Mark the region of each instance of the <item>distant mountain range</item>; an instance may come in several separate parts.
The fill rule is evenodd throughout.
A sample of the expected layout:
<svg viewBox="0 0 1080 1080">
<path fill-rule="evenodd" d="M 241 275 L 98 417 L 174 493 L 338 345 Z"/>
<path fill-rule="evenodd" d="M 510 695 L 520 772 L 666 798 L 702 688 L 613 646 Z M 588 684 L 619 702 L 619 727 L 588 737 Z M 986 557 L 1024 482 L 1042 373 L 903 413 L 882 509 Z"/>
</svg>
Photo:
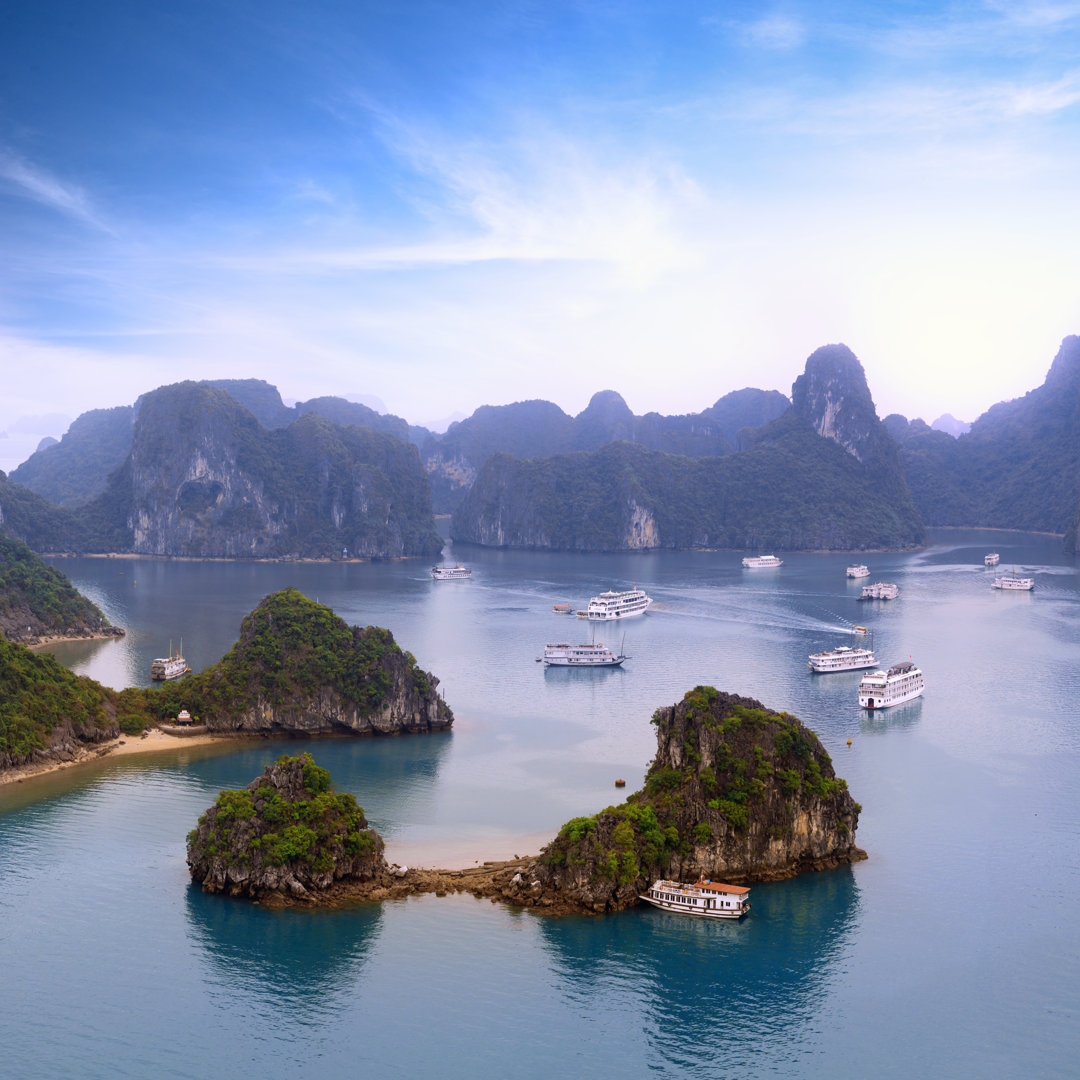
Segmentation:
<svg viewBox="0 0 1080 1080">
<path fill-rule="evenodd" d="M 939 417 L 934 427 L 893 414 L 879 421 L 862 366 L 846 345 L 827 345 L 810 356 L 788 399 L 778 392 L 747 388 L 727 395 L 697 414 L 635 416 L 616 391 L 599 391 L 577 417 L 544 400 L 481 408 L 440 435 L 340 397 L 324 397 L 286 407 L 275 387 L 260 380 L 220 380 L 163 387 L 129 405 L 80 415 L 59 443 L 43 447 L 0 483 L 0 529 L 42 551 L 113 551 L 204 557 L 389 557 L 436 554 L 440 546 L 432 514 L 453 512 L 451 536 L 472 543 L 574 550 L 619 550 L 662 547 L 815 548 L 842 550 L 909 547 L 921 543 L 923 525 L 993 526 L 1064 533 L 1074 549 L 1080 524 L 1080 338 L 1066 338 L 1043 386 L 1014 401 L 996 405 L 964 432 L 952 416 Z"/>
</svg>

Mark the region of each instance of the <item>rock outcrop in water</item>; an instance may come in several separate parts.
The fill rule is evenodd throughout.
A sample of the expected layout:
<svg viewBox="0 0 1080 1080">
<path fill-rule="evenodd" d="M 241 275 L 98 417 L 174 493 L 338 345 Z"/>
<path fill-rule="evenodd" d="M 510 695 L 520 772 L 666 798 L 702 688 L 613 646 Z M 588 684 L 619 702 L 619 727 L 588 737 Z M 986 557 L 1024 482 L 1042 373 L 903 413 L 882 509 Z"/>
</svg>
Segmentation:
<svg viewBox="0 0 1080 1080">
<path fill-rule="evenodd" d="M 655 879 L 695 880 L 699 875 L 734 883 L 773 880 L 853 862 L 867 857 L 854 843 L 860 810 L 816 736 L 791 715 L 774 713 L 757 701 L 698 686 L 674 706 L 658 710 L 653 719 L 657 729 L 657 753 L 643 788 L 618 806 L 568 822 L 535 862 L 501 887 L 502 898 L 527 905 L 598 912 L 614 911 L 636 904 L 639 896 Z"/>
<path fill-rule="evenodd" d="M 331 791 L 330 774 L 306 754 L 281 757 L 242 791 L 222 791 L 187 838 L 187 863 L 192 876 L 206 891 L 258 898 L 273 893 L 305 898 L 312 890 L 324 890 L 337 881 L 367 882 L 388 877 L 382 838 L 369 827 L 364 813 L 351 795 Z"/>
<path fill-rule="evenodd" d="M 350 627 L 330 609 L 307 598 L 295 589 L 284 589 L 267 597 L 241 623 L 239 639 L 222 660 L 208 669 L 158 690 L 151 704 L 157 715 L 175 715 L 182 706 L 215 733 L 294 735 L 346 734 L 357 735 L 424 733 L 447 730 L 453 725 L 453 713 L 437 691 L 439 679 L 419 668 L 414 657 L 397 646 L 391 631 L 378 627 Z"/>
</svg>

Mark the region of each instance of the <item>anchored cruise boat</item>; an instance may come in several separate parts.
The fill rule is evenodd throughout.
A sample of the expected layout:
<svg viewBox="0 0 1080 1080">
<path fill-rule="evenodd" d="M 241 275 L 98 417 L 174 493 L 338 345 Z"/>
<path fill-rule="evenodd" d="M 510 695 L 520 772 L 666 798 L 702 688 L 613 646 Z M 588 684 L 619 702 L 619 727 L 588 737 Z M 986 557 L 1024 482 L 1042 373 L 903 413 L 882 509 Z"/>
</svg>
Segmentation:
<svg viewBox="0 0 1080 1080">
<path fill-rule="evenodd" d="M 855 670 L 877 666 L 877 661 L 873 653 L 873 632 L 865 627 L 855 626 L 851 633 L 851 644 L 839 646 L 832 650 L 826 650 L 809 656 L 809 668 L 816 673 L 825 673 Z"/>
<path fill-rule="evenodd" d="M 547 643 L 542 657 L 538 658 L 546 666 L 569 667 L 618 667 L 629 657 L 621 653 L 617 655 L 601 643 L 573 645 L 566 643 Z"/>
<path fill-rule="evenodd" d="M 924 684 L 923 673 L 911 661 L 895 664 L 886 671 L 878 670 L 863 676 L 858 687 L 858 705 L 869 710 L 878 710 L 905 702 L 923 694 Z"/>
<path fill-rule="evenodd" d="M 762 555 L 764 556 L 743 557 L 742 564 L 744 568 L 773 568 L 782 566 L 783 562 L 780 558 L 774 555 Z"/>
<path fill-rule="evenodd" d="M 592 621 L 605 621 L 632 617 L 642 615 L 646 612 L 653 601 L 643 590 L 635 588 L 624 592 L 607 591 L 590 599 L 588 609 L 575 612 L 578 618 L 586 618 Z"/>
<path fill-rule="evenodd" d="M 750 888 L 709 881 L 700 877 L 696 883 L 688 884 L 658 879 L 646 893 L 639 898 L 663 910 L 684 914 L 715 918 L 737 919 L 749 912 L 751 905 L 748 898 Z"/>
<path fill-rule="evenodd" d="M 997 566 L 1000 561 L 1000 553 L 989 553 L 984 556 L 984 565 L 987 567 Z"/>
<path fill-rule="evenodd" d="M 870 575 L 870 569 L 864 564 L 854 564 L 847 567 L 846 574 L 848 578 L 856 579 L 866 577 Z"/>
<path fill-rule="evenodd" d="M 1018 577 L 1014 568 L 1013 574 L 1004 574 L 993 581 L 992 588 L 1003 590 L 1018 591 L 1031 591 L 1034 587 L 1034 578 L 1028 577 Z"/>
<path fill-rule="evenodd" d="M 454 566 L 437 566 L 431 568 L 432 577 L 436 580 L 442 580 L 466 578 L 470 576 L 472 572 L 471 568 L 464 567 L 459 564 Z"/>
<path fill-rule="evenodd" d="M 861 593 L 858 599 L 863 600 L 881 599 L 886 600 L 894 599 L 898 596 L 899 590 L 897 584 L 885 582 L 880 582 L 869 585 L 862 586 Z"/>
<path fill-rule="evenodd" d="M 172 651 L 170 642 L 170 655 L 166 657 L 153 659 L 150 671 L 151 680 L 164 681 L 178 678 L 188 673 L 190 669 L 182 653 L 182 641 L 181 643 L 181 651 Z"/>
</svg>

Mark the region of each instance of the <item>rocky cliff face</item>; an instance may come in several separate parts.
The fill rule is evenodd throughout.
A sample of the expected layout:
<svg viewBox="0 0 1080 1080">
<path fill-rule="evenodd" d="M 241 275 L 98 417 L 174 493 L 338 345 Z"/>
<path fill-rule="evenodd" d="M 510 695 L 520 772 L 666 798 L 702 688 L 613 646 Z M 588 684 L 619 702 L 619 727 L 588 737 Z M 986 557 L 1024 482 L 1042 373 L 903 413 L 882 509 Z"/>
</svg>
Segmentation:
<svg viewBox="0 0 1080 1080">
<path fill-rule="evenodd" d="M 657 878 L 691 881 L 699 875 L 734 883 L 778 879 L 853 862 L 866 857 L 854 842 L 860 811 L 815 735 L 792 716 L 774 713 L 757 701 L 698 686 L 675 705 L 656 712 L 657 754 L 642 791 L 595 816 L 569 821 L 532 867 L 505 889 L 506 898 L 547 907 L 569 903 L 583 910 L 601 912 L 628 907 Z"/>
<path fill-rule="evenodd" d="M 864 464 L 884 467 L 899 475 L 901 471 L 897 447 L 878 417 L 861 364 L 847 346 L 838 344 L 820 347 L 807 360 L 804 373 L 797 378 L 792 389 L 792 405 L 794 412 L 818 434 L 835 442 Z"/>
<path fill-rule="evenodd" d="M 441 547 L 431 513 L 429 487 L 414 446 L 367 429 L 337 426 L 312 412 L 283 429 L 269 431 L 223 391 L 204 384 L 187 383 L 155 391 L 142 399 L 127 467 L 110 480 L 111 505 L 126 507 L 130 551 L 142 554 L 202 557 L 394 557 L 436 554 Z M 99 516 L 110 516 L 98 505 Z"/>
<path fill-rule="evenodd" d="M 418 667 L 414 657 L 399 648 L 389 630 L 377 627 L 349 627 L 327 607 L 313 602 L 293 588 L 267 596 L 243 622 L 237 643 L 217 665 L 157 692 L 163 702 L 186 708 L 212 731 L 299 735 L 342 734 L 362 735 L 436 732 L 451 728 L 453 712 L 437 692 L 439 679 Z"/>
<path fill-rule="evenodd" d="M 223 791 L 187 838 L 187 862 L 191 875 L 207 891 L 256 898 L 275 893 L 305 898 L 312 891 L 324 890 L 339 881 L 366 882 L 387 876 L 382 837 L 369 827 L 365 816 L 351 795 L 331 792 L 329 772 L 315 765 L 310 754 L 280 758 L 242 791 Z"/>
</svg>

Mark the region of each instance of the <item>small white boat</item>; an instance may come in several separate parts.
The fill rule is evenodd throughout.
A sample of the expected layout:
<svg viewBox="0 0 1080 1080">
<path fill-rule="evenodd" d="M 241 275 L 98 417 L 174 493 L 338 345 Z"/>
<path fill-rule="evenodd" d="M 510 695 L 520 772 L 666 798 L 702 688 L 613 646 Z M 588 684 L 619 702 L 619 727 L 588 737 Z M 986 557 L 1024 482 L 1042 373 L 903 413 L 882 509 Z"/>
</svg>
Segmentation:
<svg viewBox="0 0 1080 1080">
<path fill-rule="evenodd" d="M 924 689 L 923 672 L 909 661 L 894 665 L 886 671 L 879 670 L 863 676 L 858 688 L 858 701 L 860 707 L 875 711 L 905 702 L 921 695 Z"/>
<path fill-rule="evenodd" d="M 640 895 L 640 899 L 663 910 L 709 918 L 738 919 L 750 911 L 749 888 L 721 883 L 699 878 L 696 883 L 689 884 L 657 879 L 646 894 Z"/>
<path fill-rule="evenodd" d="M 618 667 L 629 657 L 624 654 L 616 654 L 601 643 L 574 645 L 559 642 L 546 644 L 543 656 L 538 658 L 546 666 L 571 667 Z"/>
<path fill-rule="evenodd" d="M 577 611 L 575 616 L 593 621 L 607 621 L 644 615 L 653 602 L 643 590 L 635 588 L 624 592 L 607 591 L 591 598 L 587 609 Z"/>
<path fill-rule="evenodd" d="M 808 667 L 816 673 L 826 673 L 856 670 L 877 666 L 877 661 L 873 652 L 873 632 L 863 626 L 854 626 L 851 635 L 851 644 L 809 655 Z"/>
<path fill-rule="evenodd" d="M 744 557 L 742 561 L 743 568 L 777 568 L 783 565 L 783 561 L 778 557 L 774 555 L 762 555 L 764 556 Z"/>
<path fill-rule="evenodd" d="M 436 580 L 443 580 L 467 578 L 471 575 L 472 569 L 459 565 L 452 566 L 437 566 L 431 568 L 432 577 Z"/>
<path fill-rule="evenodd" d="M 155 658 L 152 662 L 150 672 L 151 679 L 157 681 L 164 681 L 178 678 L 190 672 L 190 669 L 181 651 L 172 652 L 170 644 L 170 656 L 162 658 Z"/>
<path fill-rule="evenodd" d="M 989 553 L 984 556 L 984 565 L 987 567 L 997 566 L 1000 561 L 1000 553 Z"/>
<path fill-rule="evenodd" d="M 861 593 L 858 600 L 871 600 L 875 599 L 890 600 L 895 599 L 899 592 L 897 584 L 885 582 L 880 582 L 869 585 L 862 586 Z"/>
<path fill-rule="evenodd" d="M 992 588 L 1009 591 L 1031 591 L 1034 587 L 1034 578 L 1017 576 L 1015 569 L 1012 574 L 1004 574 L 993 581 Z"/>
<path fill-rule="evenodd" d="M 856 579 L 866 577 L 870 575 L 870 569 L 864 564 L 854 564 L 847 567 L 846 574 L 848 578 Z"/>
</svg>

